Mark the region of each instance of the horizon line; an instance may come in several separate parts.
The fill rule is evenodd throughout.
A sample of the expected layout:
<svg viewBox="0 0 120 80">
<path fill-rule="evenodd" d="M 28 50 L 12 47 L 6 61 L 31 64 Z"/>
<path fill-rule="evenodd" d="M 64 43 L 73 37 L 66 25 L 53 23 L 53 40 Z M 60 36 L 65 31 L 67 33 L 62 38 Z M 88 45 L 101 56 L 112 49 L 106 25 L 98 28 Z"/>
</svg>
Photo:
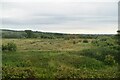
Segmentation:
<svg viewBox="0 0 120 80">
<path fill-rule="evenodd" d="M 88 35 L 86 34 L 95 35 L 93 34 L 98 35 L 113 35 L 117 34 L 117 30 L 116 33 L 74 33 L 62 32 L 58 32 L 48 31 L 44 31 L 40 30 L 42 31 L 37 30 L 27 29 L 20 29 L 22 30 L 18 29 L 5 29 L 4 28 L 0 29 L 0 30 L 4 30 L 17 31 L 21 31 L 30 30 L 34 32 L 39 32 L 48 33 L 52 33 L 65 34 L 84 34 Z"/>
</svg>

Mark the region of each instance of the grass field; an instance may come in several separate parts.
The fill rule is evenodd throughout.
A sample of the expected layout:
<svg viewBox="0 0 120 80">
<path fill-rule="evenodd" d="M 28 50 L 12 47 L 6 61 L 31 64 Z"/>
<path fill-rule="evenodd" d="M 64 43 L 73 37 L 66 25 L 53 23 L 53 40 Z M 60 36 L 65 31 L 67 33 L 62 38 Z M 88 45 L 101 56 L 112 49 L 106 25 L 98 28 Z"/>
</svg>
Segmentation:
<svg viewBox="0 0 120 80">
<path fill-rule="evenodd" d="M 83 42 L 84 39 L 71 39 L 67 40 L 63 39 L 3 39 L 1 43 L 6 44 L 10 42 L 14 42 L 17 46 L 17 51 L 15 52 L 9 52 L 7 51 L 3 52 L 2 56 L 3 66 L 3 78 L 114 78 L 118 77 L 119 74 L 118 69 L 118 64 L 110 65 L 106 65 L 103 61 L 98 59 L 95 57 L 91 57 L 83 54 L 83 51 L 86 50 L 91 50 L 95 47 L 92 43 L 93 39 L 88 39 L 88 42 L 86 43 Z M 96 52 L 96 56 L 100 54 Z"/>
<path fill-rule="evenodd" d="M 86 43 L 88 44 L 81 42 L 84 40 L 82 39 L 74 39 L 70 40 L 58 39 L 3 39 L 3 44 L 10 43 L 8 42 L 12 42 L 16 43 L 17 47 L 18 47 L 18 51 L 31 51 L 29 50 L 33 51 L 37 51 L 35 50 L 40 51 L 76 51 L 86 49 L 91 47 L 91 46 L 90 42 L 93 40 L 89 39 L 89 43 Z"/>
</svg>

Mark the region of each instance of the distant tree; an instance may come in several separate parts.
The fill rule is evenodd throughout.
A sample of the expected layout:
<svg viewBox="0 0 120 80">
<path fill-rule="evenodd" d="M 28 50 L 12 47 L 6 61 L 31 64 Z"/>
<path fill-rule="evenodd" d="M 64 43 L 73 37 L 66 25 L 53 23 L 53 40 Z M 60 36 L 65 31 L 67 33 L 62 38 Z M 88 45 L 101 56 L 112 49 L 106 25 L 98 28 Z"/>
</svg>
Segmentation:
<svg viewBox="0 0 120 80">
<path fill-rule="evenodd" d="M 25 30 L 25 31 L 27 34 L 27 38 L 33 38 L 34 36 L 33 31 L 31 30 Z"/>
</svg>

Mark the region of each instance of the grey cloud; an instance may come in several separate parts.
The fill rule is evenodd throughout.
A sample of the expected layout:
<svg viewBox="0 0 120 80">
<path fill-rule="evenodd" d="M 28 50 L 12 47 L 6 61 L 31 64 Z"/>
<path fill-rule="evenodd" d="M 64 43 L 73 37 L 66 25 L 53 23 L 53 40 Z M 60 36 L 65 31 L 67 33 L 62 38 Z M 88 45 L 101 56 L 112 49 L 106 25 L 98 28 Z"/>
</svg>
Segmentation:
<svg viewBox="0 0 120 80">
<path fill-rule="evenodd" d="M 3 3 L 3 13 L 4 15 L 2 19 L 3 23 L 3 25 L 17 25 L 16 26 L 16 28 L 18 28 L 17 26 L 20 25 L 24 26 L 24 28 L 27 28 L 23 25 L 28 25 L 33 26 L 33 28 L 31 27 L 33 30 L 34 28 L 34 25 L 48 25 L 44 27 L 40 27 L 39 29 L 43 29 L 44 30 L 46 29 L 51 30 L 51 28 L 54 28 L 56 30 L 58 29 L 71 30 L 75 28 L 76 29 L 85 29 L 87 30 L 91 28 L 95 28 L 96 29 L 97 27 L 102 28 L 109 24 L 112 25 L 109 27 L 112 28 L 114 27 L 110 27 L 113 26 L 112 24 L 116 25 L 117 21 L 117 4 L 115 3 L 82 3 L 78 2 L 70 3 L 69 2 L 65 3 L 53 3 L 55 2 L 49 3 L 50 2 L 44 3 L 40 2 L 41 3 L 11 3 L 7 2 L 9 3 Z M 100 23 L 101 27 L 99 25 Z M 7 27 L 9 28 L 11 26 Z M 73 27 L 74 25 L 74 28 Z"/>
<path fill-rule="evenodd" d="M 107 16 L 101 17 L 89 17 L 75 16 L 32 16 L 34 17 L 29 17 L 27 20 L 27 16 L 25 19 L 21 20 L 17 19 L 19 20 L 16 19 L 6 18 L 1 19 L 3 20 L 3 24 L 7 24 L 20 25 L 24 25 L 28 24 L 29 25 L 44 24 L 48 25 L 49 24 L 63 24 L 64 23 L 65 24 L 66 23 L 78 21 L 81 22 L 87 22 L 85 23 L 89 22 L 93 23 L 91 22 L 100 22 L 98 23 L 103 22 L 103 23 L 110 22 L 117 22 L 117 17 L 105 17 Z"/>
</svg>

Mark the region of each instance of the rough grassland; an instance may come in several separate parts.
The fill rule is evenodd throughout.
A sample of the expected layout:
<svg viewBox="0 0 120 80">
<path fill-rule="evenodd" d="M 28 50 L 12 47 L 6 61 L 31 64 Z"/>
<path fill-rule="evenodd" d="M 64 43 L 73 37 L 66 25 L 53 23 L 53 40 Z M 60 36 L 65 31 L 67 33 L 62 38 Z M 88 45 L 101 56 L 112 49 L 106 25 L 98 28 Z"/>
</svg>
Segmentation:
<svg viewBox="0 0 120 80">
<path fill-rule="evenodd" d="M 40 51 L 76 51 L 86 49 L 91 47 L 90 43 L 92 41 L 90 40 L 89 39 L 90 42 L 89 43 L 85 44 L 87 43 L 82 43 L 83 40 L 81 39 L 74 39 L 70 40 L 58 39 L 3 39 L 3 44 L 5 44 L 9 42 L 14 42 L 17 46 L 19 51 L 31 51 L 29 50 L 33 51 L 37 51 L 35 50 Z"/>
<path fill-rule="evenodd" d="M 116 65 L 111 66 L 107 65 L 103 62 L 94 58 L 81 55 L 82 50 L 87 49 L 93 49 L 91 48 L 95 46 L 90 45 L 92 40 L 87 40 L 90 42 L 86 43 L 81 42 L 84 40 L 80 39 L 65 40 L 63 39 L 3 39 L 3 44 L 5 44 L 9 42 L 14 42 L 17 46 L 17 51 L 15 52 L 3 52 L 2 56 L 3 66 L 3 78 L 30 78 L 28 77 L 37 78 L 113 78 L 118 76 L 118 69 Z M 79 55 L 76 54 L 79 53 Z"/>
</svg>

